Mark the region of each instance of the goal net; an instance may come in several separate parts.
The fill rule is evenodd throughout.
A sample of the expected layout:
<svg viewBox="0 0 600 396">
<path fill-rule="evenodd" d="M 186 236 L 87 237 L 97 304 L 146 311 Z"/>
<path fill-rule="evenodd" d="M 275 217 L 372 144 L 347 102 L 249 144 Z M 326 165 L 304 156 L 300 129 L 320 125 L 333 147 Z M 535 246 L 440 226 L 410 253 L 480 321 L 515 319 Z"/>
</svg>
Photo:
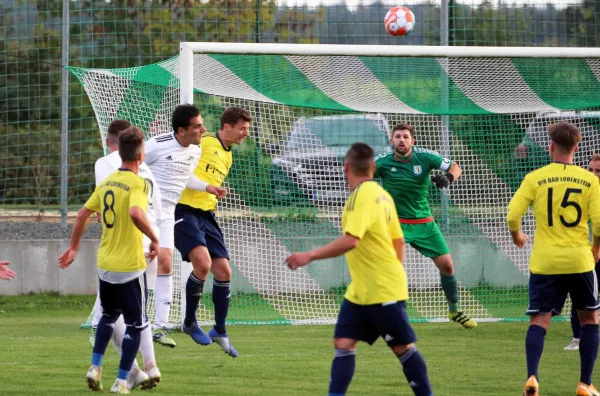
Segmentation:
<svg viewBox="0 0 600 396">
<path fill-rule="evenodd" d="M 233 274 L 229 323 L 261 324 L 333 323 L 350 277 L 343 257 L 318 261 L 292 273 L 283 262 L 289 253 L 312 248 L 334 240 L 341 232 L 341 212 L 348 193 L 342 171 L 343 154 L 356 141 L 368 142 L 379 155 L 390 151 L 389 134 L 394 124 L 402 122 L 415 126 L 417 145 L 446 155 L 461 165 L 464 175 L 447 189 L 430 188 L 430 206 L 450 248 L 459 285 L 461 309 L 478 320 L 523 320 L 527 302 L 528 260 L 532 243 L 520 250 L 512 244 L 505 224 L 506 206 L 526 173 L 549 162 L 547 124 L 567 120 L 581 128 L 584 137 L 574 160 L 583 167 L 600 145 L 600 50 L 594 49 L 295 45 L 265 44 L 183 43 L 181 55 L 159 63 L 140 67 L 110 70 L 69 68 L 84 86 L 96 115 L 103 142 L 108 124 L 115 118 L 126 118 L 150 136 L 170 131 L 170 114 L 179 103 L 192 101 L 199 106 L 209 130 L 217 131 L 220 113 L 228 106 L 239 105 L 252 114 L 251 135 L 241 146 L 234 147 L 234 163 L 225 184 L 229 194 L 219 205 L 216 213 L 230 251 Z M 414 321 L 445 321 L 447 309 L 438 271 L 432 262 L 408 246 L 405 265 L 410 285 L 409 316 Z M 170 322 L 181 322 L 185 283 L 191 267 L 176 253 L 174 299 Z M 212 322 L 211 286 L 207 286 L 199 310 L 199 322 Z M 530 212 L 523 220 L 523 231 L 533 237 L 533 217 Z"/>
</svg>

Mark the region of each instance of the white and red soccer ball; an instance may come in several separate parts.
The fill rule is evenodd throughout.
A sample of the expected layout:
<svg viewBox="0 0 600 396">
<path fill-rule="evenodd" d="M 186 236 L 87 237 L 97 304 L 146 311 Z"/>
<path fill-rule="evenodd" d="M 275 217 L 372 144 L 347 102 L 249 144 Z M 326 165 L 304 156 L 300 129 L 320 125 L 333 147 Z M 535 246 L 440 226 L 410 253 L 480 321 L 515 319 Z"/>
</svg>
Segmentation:
<svg viewBox="0 0 600 396">
<path fill-rule="evenodd" d="M 393 36 L 404 36 L 414 29 L 415 21 L 415 16 L 409 8 L 402 6 L 397 6 L 389 10 L 385 16 L 384 21 L 384 25 L 387 32 Z"/>
</svg>

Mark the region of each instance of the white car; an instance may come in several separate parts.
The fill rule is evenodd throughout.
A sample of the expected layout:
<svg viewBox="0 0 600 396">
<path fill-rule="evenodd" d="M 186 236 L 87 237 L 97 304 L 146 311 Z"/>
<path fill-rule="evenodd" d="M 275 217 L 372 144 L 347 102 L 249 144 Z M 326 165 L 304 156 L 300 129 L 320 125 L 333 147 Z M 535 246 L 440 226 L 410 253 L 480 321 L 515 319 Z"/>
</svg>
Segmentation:
<svg viewBox="0 0 600 396">
<path fill-rule="evenodd" d="M 362 142 L 370 145 L 378 155 L 391 151 L 390 138 L 390 129 L 386 118 L 380 114 L 353 114 L 334 116 L 321 116 L 296 120 L 282 148 L 277 150 L 281 153 L 272 159 L 271 184 L 274 202 L 281 204 L 297 203 L 329 205 L 342 205 L 349 194 L 343 172 L 343 160 L 347 151 L 354 142 Z"/>
<path fill-rule="evenodd" d="M 587 169 L 590 156 L 596 152 L 600 153 L 600 112 L 544 112 L 539 114 L 526 127 L 525 134 L 522 141 L 516 148 L 514 154 L 517 163 L 526 173 L 550 162 L 550 154 L 549 152 L 550 140 L 547 129 L 550 124 L 563 121 L 571 123 L 575 125 L 581 130 L 582 136 L 582 140 L 579 145 L 578 151 L 575 152 L 574 163 Z"/>
</svg>

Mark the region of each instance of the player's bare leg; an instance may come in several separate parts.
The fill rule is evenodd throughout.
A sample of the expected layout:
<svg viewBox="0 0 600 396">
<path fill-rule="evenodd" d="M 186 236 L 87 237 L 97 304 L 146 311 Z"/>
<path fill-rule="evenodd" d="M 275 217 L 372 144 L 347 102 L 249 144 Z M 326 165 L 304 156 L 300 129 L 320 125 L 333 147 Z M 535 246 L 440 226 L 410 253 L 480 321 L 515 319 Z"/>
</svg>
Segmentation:
<svg viewBox="0 0 600 396">
<path fill-rule="evenodd" d="M 212 341 L 220 345 L 224 352 L 234 358 L 238 356 L 238 353 L 231 343 L 227 334 L 225 325 L 228 312 L 231 294 L 230 287 L 232 272 L 228 259 L 224 258 L 216 258 L 212 260 L 211 271 L 214 277 L 213 286 L 212 298 L 214 306 L 215 318 L 215 326 L 209 331 L 209 335 Z"/>
<path fill-rule="evenodd" d="M 204 245 L 197 246 L 188 253 L 188 258 L 191 260 L 193 268 L 187 281 L 186 286 L 186 311 L 183 326 L 183 331 L 191 336 L 194 341 L 201 345 L 208 345 L 213 342 L 208 335 L 200 328 L 197 322 L 196 315 L 203 291 L 204 284 L 211 266 L 211 259 L 208 250 Z"/>
<path fill-rule="evenodd" d="M 450 254 L 445 254 L 443 255 L 432 258 L 433 262 L 440 271 L 441 283 L 442 288 L 447 299 L 449 308 L 448 319 L 458 323 L 467 328 L 473 328 L 477 326 L 477 323 L 472 319 L 459 310 L 458 304 L 459 300 L 459 295 L 457 283 L 454 273 L 454 266 Z"/>
<path fill-rule="evenodd" d="M 169 323 L 168 321 L 172 302 L 173 288 L 172 271 L 173 249 L 161 248 L 158 257 L 158 262 L 157 277 L 154 292 L 156 310 L 155 323 L 153 326 L 153 340 L 163 346 L 174 348 L 176 344 L 169 332 Z"/>
</svg>

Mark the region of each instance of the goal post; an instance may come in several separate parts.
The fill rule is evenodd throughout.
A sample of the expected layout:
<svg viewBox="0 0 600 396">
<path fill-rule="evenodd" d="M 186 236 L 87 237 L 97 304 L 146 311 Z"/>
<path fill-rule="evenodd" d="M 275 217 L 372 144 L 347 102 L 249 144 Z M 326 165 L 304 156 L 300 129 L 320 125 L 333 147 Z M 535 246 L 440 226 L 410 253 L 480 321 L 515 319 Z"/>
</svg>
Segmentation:
<svg viewBox="0 0 600 396">
<path fill-rule="evenodd" d="M 360 140 L 373 146 L 377 154 L 389 153 L 390 130 L 401 121 L 415 126 L 417 146 L 442 153 L 460 164 L 464 175 L 447 189 L 430 188 L 430 205 L 451 250 L 460 287 L 461 310 L 480 321 L 525 320 L 530 244 L 522 250 L 513 246 L 505 224 L 506 206 L 526 173 L 549 162 L 547 124 L 558 121 L 574 122 L 584 135 L 574 161 L 585 166 L 590 155 L 600 149 L 600 48 L 443 47 L 288 44 L 207 43 L 183 42 L 178 57 L 142 67 L 108 70 L 69 68 L 85 88 L 95 112 L 103 139 L 112 118 L 127 118 L 149 136 L 170 131 L 170 113 L 180 103 L 197 103 L 210 131 L 217 132 L 220 113 L 229 105 L 243 106 L 253 117 L 250 136 L 242 145 L 234 147 L 233 165 L 225 185 L 230 194 L 219 205 L 216 213 L 230 251 L 233 274 L 229 323 L 333 323 L 350 277 L 343 257 L 323 260 L 292 273 L 282 262 L 290 252 L 312 248 L 335 239 L 341 233 L 341 210 L 348 193 L 341 168 L 343 155 L 351 144 Z M 438 272 L 431 260 L 408 246 L 405 265 L 410 289 L 409 313 L 413 321 L 443 321 L 447 310 Z M 176 252 L 174 305 L 170 322 L 180 323 L 183 311 L 185 280 L 190 269 Z M 203 323 L 212 322 L 211 282 L 207 282 L 198 318 Z M 533 237 L 534 217 L 529 213 L 523 220 L 523 230 Z"/>
</svg>

